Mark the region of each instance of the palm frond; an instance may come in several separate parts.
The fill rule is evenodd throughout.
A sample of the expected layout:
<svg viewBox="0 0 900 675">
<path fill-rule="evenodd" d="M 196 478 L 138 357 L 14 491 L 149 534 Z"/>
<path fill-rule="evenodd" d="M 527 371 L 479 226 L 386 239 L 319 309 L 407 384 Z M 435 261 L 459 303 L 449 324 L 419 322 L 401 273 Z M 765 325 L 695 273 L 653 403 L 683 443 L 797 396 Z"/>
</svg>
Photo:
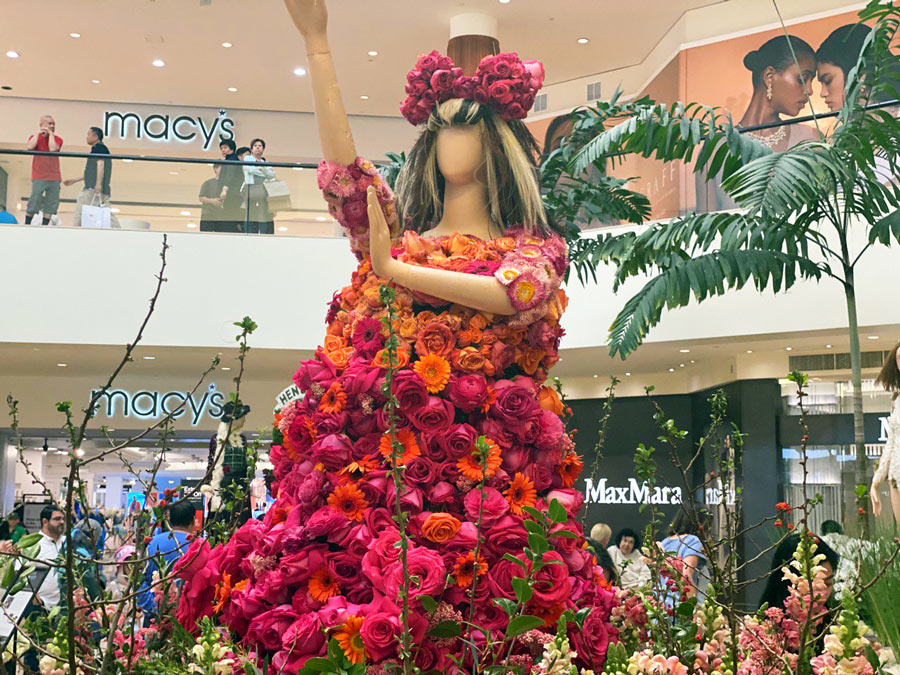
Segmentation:
<svg viewBox="0 0 900 675">
<path fill-rule="evenodd" d="M 619 355 L 623 359 L 641 344 L 651 328 L 658 323 L 663 310 L 687 306 L 692 297 L 699 303 L 711 296 L 722 295 L 732 289 L 740 289 L 750 281 L 760 291 L 770 288 L 775 292 L 791 286 L 799 278 L 819 279 L 826 270 L 805 257 L 769 250 L 720 250 L 680 261 L 666 269 L 645 284 L 639 292 L 629 299 L 610 327 L 609 346 L 611 356 Z"/>
</svg>

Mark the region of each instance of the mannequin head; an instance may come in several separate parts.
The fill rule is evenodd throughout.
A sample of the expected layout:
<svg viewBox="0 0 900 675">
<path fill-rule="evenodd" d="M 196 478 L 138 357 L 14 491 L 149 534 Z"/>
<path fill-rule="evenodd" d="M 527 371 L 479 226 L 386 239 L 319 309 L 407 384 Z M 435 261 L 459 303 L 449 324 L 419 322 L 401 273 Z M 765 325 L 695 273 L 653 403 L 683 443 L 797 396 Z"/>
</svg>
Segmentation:
<svg viewBox="0 0 900 675">
<path fill-rule="evenodd" d="M 876 379 L 876 383 L 884 387 L 887 391 L 896 392 L 900 392 L 900 343 L 897 343 L 889 353 L 885 360 L 881 371 Z"/>
<path fill-rule="evenodd" d="M 442 218 L 445 189 L 448 185 L 460 187 L 476 183 L 482 186 L 492 223 L 500 233 L 505 227 L 518 225 L 535 234 L 547 234 L 550 230 L 544 210 L 537 177 L 537 144 L 527 129 L 520 120 L 503 121 L 489 108 L 469 99 L 451 99 L 435 107 L 397 179 L 397 192 L 399 211 L 406 227 L 421 232 L 432 228 Z"/>
</svg>

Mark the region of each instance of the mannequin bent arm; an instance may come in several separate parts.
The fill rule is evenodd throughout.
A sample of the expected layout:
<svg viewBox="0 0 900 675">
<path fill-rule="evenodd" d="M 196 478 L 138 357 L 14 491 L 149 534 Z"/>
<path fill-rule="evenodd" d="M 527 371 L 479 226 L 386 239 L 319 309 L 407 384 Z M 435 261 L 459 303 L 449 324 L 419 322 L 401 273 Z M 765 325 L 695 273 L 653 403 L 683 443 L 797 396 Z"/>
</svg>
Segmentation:
<svg viewBox="0 0 900 675">
<path fill-rule="evenodd" d="M 383 212 L 378 202 L 375 189 L 371 186 L 367 191 L 371 263 L 376 274 L 407 288 L 434 296 L 450 302 L 486 312 L 508 316 L 516 313 L 504 286 L 493 277 L 476 275 L 409 264 L 394 259 L 391 255 L 391 241 L 389 229 Z"/>
<path fill-rule="evenodd" d="M 285 0 L 285 4 L 296 26 L 305 40 L 314 101 L 316 119 L 324 159 L 344 165 L 353 164 L 357 155 L 331 56 L 327 33 L 327 12 L 324 0 Z"/>
</svg>

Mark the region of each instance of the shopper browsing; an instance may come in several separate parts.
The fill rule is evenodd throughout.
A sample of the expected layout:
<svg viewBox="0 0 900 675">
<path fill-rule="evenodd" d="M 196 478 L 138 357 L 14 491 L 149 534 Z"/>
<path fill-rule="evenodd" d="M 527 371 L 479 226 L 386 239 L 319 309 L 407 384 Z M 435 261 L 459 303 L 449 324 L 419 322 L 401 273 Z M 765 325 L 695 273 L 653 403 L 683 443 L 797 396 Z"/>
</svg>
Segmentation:
<svg viewBox="0 0 900 675">
<path fill-rule="evenodd" d="M 32 190 L 27 204 L 26 215 L 26 223 L 34 224 L 37 212 L 42 213 L 44 225 L 48 225 L 52 216 L 58 211 L 61 175 L 59 160 L 57 156 L 43 155 L 34 155 L 32 161 Z M 44 115 L 40 119 L 38 132 L 27 139 L 27 150 L 59 153 L 63 144 L 63 139 L 55 134 L 55 122 L 52 116 Z"/>
<path fill-rule="evenodd" d="M 265 181 L 276 179 L 274 170 L 266 166 L 254 166 L 254 164 L 265 162 L 263 155 L 266 145 L 264 140 L 260 138 L 251 140 L 250 155 L 242 159 L 244 164 L 243 168 L 244 180 L 243 190 L 247 204 L 247 217 L 244 231 L 251 233 L 274 234 L 274 223 L 268 207 L 268 200 Z"/>
<path fill-rule="evenodd" d="M 240 192 L 243 181 L 243 174 L 236 151 L 236 143 L 230 139 L 223 139 L 220 144 L 220 151 L 223 157 L 228 163 L 221 165 L 219 176 L 219 194 L 223 208 L 220 222 L 217 231 L 237 233 L 242 231 L 241 223 L 243 223 L 245 218 Z"/>
<path fill-rule="evenodd" d="M 648 586 L 651 580 L 650 570 L 644 561 L 641 551 L 641 539 L 639 534 L 630 528 L 622 528 L 615 538 L 615 544 L 608 548 L 608 552 L 617 568 L 619 576 L 619 586 L 624 589 Z"/>
<path fill-rule="evenodd" d="M 201 186 L 198 199 L 201 205 L 201 209 L 200 232 L 216 232 L 223 216 L 223 201 L 220 195 L 219 183 L 219 179 L 221 171 L 221 165 L 214 165 L 214 177 L 206 180 Z"/>
<path fill-rule="evenodd" d="M 142 610 L 149 615 L 156 613 L 156 604 L 153 585 L 155 575 L 162 577 L 171 572 L 173 565 L 187 550 L 190 544 L 188 538 L 192 530 L 196 511 L 193 505 L 186 500 L 176 501 L 167 511 L 171 530 L 155 535 L 147 545 L 146 556 L 149 560 L 144 572 L 144 577 L 139 603 Z"/>
<path fill-rule="evenodd" d="M 84 181 L 84 187 L 76 200 L 74 220 L 74 225 L 79 228 L 82 223 L 82 208 L 86 205 L 96 205 L 109 208 L 111 171 L 112 163 L 110 159 L 89 158 L 86 162 L 83 177 L 75 179 L 66 179 L 63 184 L 68 186 Z M 91 150 L 91 155 L 109 155 L 110 151 L 103 141 L 104 135 L 102 130 L 98 127 L 90 127 L 86 134 L 86 141 Z"/>
<path fill-rule="evenodd" d="M 6 205 L 0 202 L 0 224 L 17 224 L 18 222 L 15 216 L 6 209 Z"/>
<path fill-rule="evenodd" d="M 61 550 L 65 528 L 65 517 L 63 511 L 55 505 L 48 505 L 42 509 L 40 516 L 41 520 L 41 532 L 40 549 L 37 557 L 37 561 L 53 562 L 57 561 Z M 48 610 L 59 605 L 61 596 L 56 569 L 46 565 L 48 572 L 36 594 L 39 602 Z"/>
</svg>

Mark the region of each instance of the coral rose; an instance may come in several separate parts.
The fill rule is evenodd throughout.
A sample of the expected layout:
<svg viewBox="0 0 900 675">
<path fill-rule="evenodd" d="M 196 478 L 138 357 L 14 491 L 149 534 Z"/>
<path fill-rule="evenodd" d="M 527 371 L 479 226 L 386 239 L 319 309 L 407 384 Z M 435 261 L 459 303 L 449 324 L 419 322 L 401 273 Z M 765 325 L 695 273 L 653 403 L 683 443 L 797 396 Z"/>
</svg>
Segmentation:
<svg viewBox="0 0 900 675">
<path fill-rule="evenodd" d="M 423 536 L 430 541 L 437 543 L 444 543 L 451 539 L 459 532 L 461 525 L 460 521 L 452 515 L 447 513 L 431 513 L 427 517 L 421 527 Z"/>
</svg>

